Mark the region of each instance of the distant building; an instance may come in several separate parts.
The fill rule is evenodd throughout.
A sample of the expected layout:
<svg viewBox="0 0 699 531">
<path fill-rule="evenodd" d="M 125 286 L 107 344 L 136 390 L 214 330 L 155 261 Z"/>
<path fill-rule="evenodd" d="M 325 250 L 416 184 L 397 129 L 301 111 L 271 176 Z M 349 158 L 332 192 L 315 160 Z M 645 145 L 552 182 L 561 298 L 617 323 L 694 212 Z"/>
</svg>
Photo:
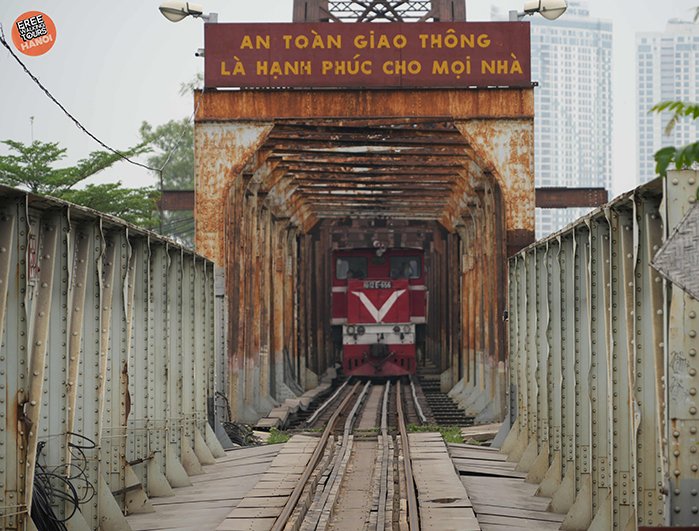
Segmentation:
<svg viewBox="0 0 699 531">
<path fill-rule="evenodd" d="M 531 23 L 532 49 L 532 80 L 539 83 L 535 91 L 535 175 L 537 187 L 604 187 L 611 192 L 612 174 L 612 21 L 591 18 L 585 1 L 570 1 L 568 11 L 559 19 L 550 21 L 538 16 L 525 18 Z M 558 230 L 586 213 L 590 209 L 536 209 L 536 234 L 539 238 Z M 507 20 L 507 15 L 492 7 L 492 20 Z"/>
<path fill-rule="evenodd" d="M 699 26 L 689 22 L 673 19 L 668 22 L 665 32 L 638 33 L 636 41 L 637 87 L 637 138 L 639 169 L 639 183 L 642 184 L 656 177 L 655 168 L 654 153 L 665 146 L 681 146 L 699 140 L 699 121 L 681 120 L 670 135 L 665 134 L 666 127 L 673 114 L 670 112 L 649 114 L 649 110 L 660 101 L 675 100 L 690 102 L 699 101 Z"/>
</svg>

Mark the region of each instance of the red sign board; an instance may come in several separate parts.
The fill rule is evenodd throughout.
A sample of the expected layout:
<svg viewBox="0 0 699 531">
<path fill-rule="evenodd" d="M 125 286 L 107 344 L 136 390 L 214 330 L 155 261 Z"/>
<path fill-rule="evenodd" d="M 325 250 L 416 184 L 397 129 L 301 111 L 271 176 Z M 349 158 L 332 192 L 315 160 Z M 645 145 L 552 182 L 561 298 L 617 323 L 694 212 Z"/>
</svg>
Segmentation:
<svg viewBox="0 0 699 531">
<path fill-rule="evenodd" d="M 529 22 L 440 22 L 436 23 L 346 23 L 205 24 L 205 84 L 207 88 L 225 87 L 313 87 L 355 88 L 531 86 Z"/>
</svg>

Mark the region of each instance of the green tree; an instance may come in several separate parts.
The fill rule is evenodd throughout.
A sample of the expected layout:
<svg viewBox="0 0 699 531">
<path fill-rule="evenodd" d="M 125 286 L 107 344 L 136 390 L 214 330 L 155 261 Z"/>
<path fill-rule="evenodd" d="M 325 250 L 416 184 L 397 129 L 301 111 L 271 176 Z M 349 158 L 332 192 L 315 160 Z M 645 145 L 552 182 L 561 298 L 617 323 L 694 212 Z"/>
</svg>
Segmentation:
<svg viewBox="0 0 699 531">
<path fill-rule="evenodd" d="M 172 120 L 164 124 L 155 127 L 144 121 L 141 126 L 140 131 L 142 141 L 149 144 L 153 150 L 147 159 L 148 165 L 154 168 L 162 168 L 162 187 L 163 191 L 172 190 L 194 190 L 194 132 L 187 117 L 181 120 Z M 167 211 L 163 213 L 163 233 L 168 236 L 188 246 L 193 247 L 195 226 L 194 213 L 190 211 Z M 160 173 L 154 171 L 156 178 L 160 179 Z"/>
<path fill-rule="evenodd" d="M 11 154 L 0 156 L 0 183 L 26 189 L 33 193 L 60 198 L 110 214 L 121 217 L 135 224 L 151 228 L 156 222 L 154 215 L 157 209 L 157 193 L 150 187 L 135 189 L 122 188 L 121 183 L 111 184 L 89 185 L 84 190 L 76 190 L 76 186 L 86 179 L 111 166 L 122 159 L 120 155 L 102 151 L 94 152 L 73 166 L 61 168 L 54 167 L 66 157 L 66 149 L 59 147 L 58 143 L 35 141 L 29 145 L 10 140 L 1 142 L 8 146 Z M 149 149 L 144 143 L 121 153 L 129 158 L 145 152 Z"/>
</svg>

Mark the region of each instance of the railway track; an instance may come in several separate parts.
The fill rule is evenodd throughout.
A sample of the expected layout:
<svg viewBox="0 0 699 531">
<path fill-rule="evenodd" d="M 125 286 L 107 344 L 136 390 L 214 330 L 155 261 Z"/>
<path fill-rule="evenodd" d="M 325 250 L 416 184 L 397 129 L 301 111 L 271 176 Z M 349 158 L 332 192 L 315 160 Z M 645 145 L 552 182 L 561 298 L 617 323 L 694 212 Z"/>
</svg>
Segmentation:
<svg viewBox="0 0 699 531">
<path fill-rule="evenodd" d="M 407 377 L 401 381 L 389 381 L 381 383 L 361 382 L 351 379 L 342 384 L 305 422 L 303 428 L 314 431 L 323 427 L 319 443 L 287 503 L 271 531 L 293 530 L 306 531 L 384 531 L 419 530 L 418 509 L 409 456 L 410 452 L 407 425 L 411 422 L 419 423 L 424 417 L 421 407 L 415 400 L 416 394 Z"/>
</svg>

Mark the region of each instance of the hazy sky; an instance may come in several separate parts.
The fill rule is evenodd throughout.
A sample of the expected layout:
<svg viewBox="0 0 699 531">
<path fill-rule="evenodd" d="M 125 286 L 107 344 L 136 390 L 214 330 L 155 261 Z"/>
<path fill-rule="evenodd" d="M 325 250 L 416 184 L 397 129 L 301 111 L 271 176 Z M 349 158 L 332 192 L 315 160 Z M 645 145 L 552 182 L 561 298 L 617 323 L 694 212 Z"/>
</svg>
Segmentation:
<svg viewBox="0 0 699 531">
<path fill-rule="evenodd" d="M 203 46 L 203 21 L 189 18 L 177 24 L 170 23 L 157 10 L 160 1 L 124 0 L 118 2 L 99 0 L 0 0 L 0 22 L 9 41 L 12 23 L 22 13 L 32 10 L 42 11 L 52 17 L 57 29 L 56 43 L 49 52 L 39 57 L 21 56 L 22 60 L 63 105 L 100 139 L 116 149 L 126 149 L 139 141 L 138 129 L 144 120 L 156 125 L 189 115 L 193 107 L 192 98 L 179 96 L 180 84 L 192 79 L 197 72 L 203 72 L 203 59 L 193 57 L 197 48 Z M 675 17 L 691 19 L 698 0 L 588 0 L 591 16 L 612 20 L 614 28 L 614 194 L 618 194 L 636 186 L 635 33 L 639 31 L 662 31 L 668 19 Z M 32 132 L 30 117 L 34 117 L 33 138 L 44 141 L 56 141 L 69 150 L 66 162 L 73 162 L 100 148 L 96 143 L 80 132 L 28 77 L 4 48 L 0 47 L 0 140 L 11 139 L 30 143 Z M 291 20 L 292 0 L 202 1 L 205 12 L 218 12 L 220 22 L 283 22 Z M 140 186 L 156 183 L 148 171 L 122 162 L 93 179 L 102 182 L 121 180 L 125 186 Z M 505 0 L 485 1 L 467 0 L 468 20 L 489 20 L 491 4 L 504 11 L 521 8 L 524 0 Z M 3 145 L 0 154 L 8 153 Z"/>
</svg>

